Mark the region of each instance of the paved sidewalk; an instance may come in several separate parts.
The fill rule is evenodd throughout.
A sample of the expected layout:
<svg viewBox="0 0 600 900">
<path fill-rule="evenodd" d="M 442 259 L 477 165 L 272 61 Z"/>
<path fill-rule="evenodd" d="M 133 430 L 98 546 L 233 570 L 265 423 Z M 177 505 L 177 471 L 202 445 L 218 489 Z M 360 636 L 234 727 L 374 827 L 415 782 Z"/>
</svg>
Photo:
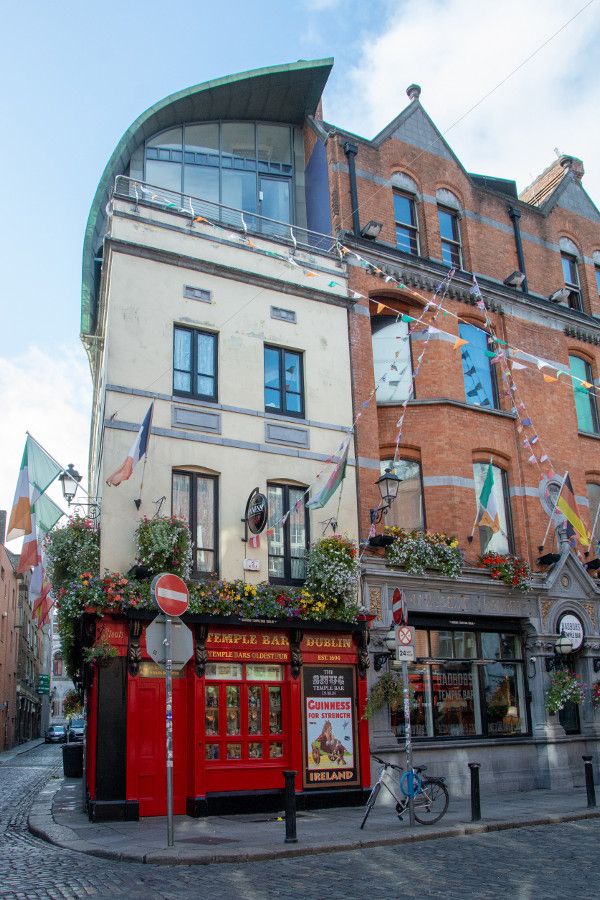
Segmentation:
<svg viewBox="0 0 600 900">
<path fill-rule="evenodd" d="M 407 814 L 400 823 L 392 806 L 386 804 L 381 795 L 364 828 L 360 830 L 363 808 L 329 809 L 298 813 L 297 824 L 298 844 L 285 844 L 285 823 L 278 813 L 214 817 L 195 819 L 184 816 L 175 816 L 175 847 L 167 848 L 166 818 L 147 818 L 137 822 L 91 823 L 81 807 L 81 779 L 53 779 L 44 788 L 30 811 L 29 826 L 31 832 L 61 847 L 104 858 L 159 864 L 203 864 L 260 860 L 398 844 L 469 834 L 600 817 L 600 810 L 587 810 L 585 789 L 563 792 L 541 790 L 507 795 L 482 796 L 482 821 L 474 824 L 470 820 L 469 800 L 451 800 L 447 815 L 437 825 L 409 827 Z"/>
<path fill-rule="evenodd" d="M 38 738 L 16 745 L 9 750 L 0 753 L 0 765 L 4 763 L 9 762 L 19 755 L 33 749 L 46 741 L 42 736 L 42 738 Z"/>
</svg>

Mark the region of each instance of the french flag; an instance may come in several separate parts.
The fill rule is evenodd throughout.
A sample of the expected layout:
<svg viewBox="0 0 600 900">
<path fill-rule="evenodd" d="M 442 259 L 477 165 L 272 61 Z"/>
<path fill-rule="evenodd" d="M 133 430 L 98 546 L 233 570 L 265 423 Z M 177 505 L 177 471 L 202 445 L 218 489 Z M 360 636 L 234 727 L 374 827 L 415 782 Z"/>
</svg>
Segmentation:
<svg viewBox="0 0 600 900">
<path fill-rule="evenodd" d="M 148 445 L 150 434 L 154 403 L 152 403 L 149 408 L 137 435 L 136 439 L 121 467 L 106 479 L 106 485 L 118 486 L 123 481 L 127 480 L 131 477 L 134 467 L 147 452 Z"/>
</svg>

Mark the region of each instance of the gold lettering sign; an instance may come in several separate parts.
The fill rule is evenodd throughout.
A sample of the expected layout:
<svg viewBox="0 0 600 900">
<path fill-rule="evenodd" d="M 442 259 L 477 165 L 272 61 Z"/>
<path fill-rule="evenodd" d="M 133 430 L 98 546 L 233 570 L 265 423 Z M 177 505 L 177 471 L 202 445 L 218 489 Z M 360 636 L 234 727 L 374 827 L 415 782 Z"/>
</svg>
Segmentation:
<svg viewBox="0 0 600 900">
<path fill-rule="evenodd" d="M 352 649 L 353 645 L 352 638 L 348 636 L 337 637 L 323 636 L 310 636 L 305 639 L 305 645 L 306 649 Z"/>
<path fill-rule="evenodd" d="M 165 678 L 165 669 L 155 662 L 146 660 L 140 663 L 139 674 L 141 677 L 148 678 Z M 172 673 L 172 678 L 184 678 L 185 676 L 184 670 L 172 671 Z"/>
<path fill-rule="evenodd" d="M 245 632 L 218 632 L 214 631 L 208 633 L 207 644 L 210 650 L 210 645 L 227 645 L 232 648 L 242 648 L 255 647 L 257 648 L 270 647 L 289 648 L 289 638 L 284 634 L 279 633 Z"/>
</svg>

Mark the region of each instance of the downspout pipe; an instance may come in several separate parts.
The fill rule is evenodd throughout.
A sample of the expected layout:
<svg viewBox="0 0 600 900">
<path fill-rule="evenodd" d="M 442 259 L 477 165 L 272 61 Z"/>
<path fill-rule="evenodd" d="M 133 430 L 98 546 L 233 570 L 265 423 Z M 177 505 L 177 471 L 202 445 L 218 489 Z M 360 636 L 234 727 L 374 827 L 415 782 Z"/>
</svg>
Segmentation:
<svg viewBox="0 0 600 900">
<path fill-rule="evenodd" d="M 521 237 L 520 226 L 521 211 L 517 207 L 508 206 L 508 214 L 511 219 L 513 227 L 516 250 L 519 270 L 525 277 L 521 285 L 522 292 L 528 294 L 528 287 L 522 241 Z"/>
<path fill-rule="evenodd" d="M 360 225 L 358 203 L 355 159 L 358 152 L 358 146 L 348 141 L 343 144 L 343 149 L 348 161 L 349 178 L 352 213 L 353 232 L 355 237 L 360 237 Z"/>
</svg>

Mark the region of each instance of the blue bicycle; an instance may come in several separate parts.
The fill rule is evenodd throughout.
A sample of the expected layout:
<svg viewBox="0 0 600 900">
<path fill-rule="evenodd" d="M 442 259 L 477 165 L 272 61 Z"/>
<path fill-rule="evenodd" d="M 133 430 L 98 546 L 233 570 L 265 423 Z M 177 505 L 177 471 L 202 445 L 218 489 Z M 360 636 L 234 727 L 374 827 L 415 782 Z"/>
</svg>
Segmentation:
<svg viewBox="0 0 600 900">
<path fill-rule="evenodd" d="M 375 804 L 382 786 L 390 793 L 396 802 L 395 809 L 400 821 L 409 805 L 409 796 L 413 794 L 414 813 L 416 821 L 422 824 L 433 824 L 439 821 L 447 811 L 449 800 L 449 794 L 443 778 L 421 777 L 428 767 L 419 766 L 407 771 L 392 763 L 384 760 L 372 754 L 373 758 L 382 765 L 378 779 L 374 785 L 367 801 L 365 813 L 360 828 L 363 829 L 369 815 Z M 400 778 L 395 778 L 390 785 L 391 778 L 387 777 L 390 769 L 400 773 Z M 398 785 L 400 793 L 396 793 Z"/>
</svg>

